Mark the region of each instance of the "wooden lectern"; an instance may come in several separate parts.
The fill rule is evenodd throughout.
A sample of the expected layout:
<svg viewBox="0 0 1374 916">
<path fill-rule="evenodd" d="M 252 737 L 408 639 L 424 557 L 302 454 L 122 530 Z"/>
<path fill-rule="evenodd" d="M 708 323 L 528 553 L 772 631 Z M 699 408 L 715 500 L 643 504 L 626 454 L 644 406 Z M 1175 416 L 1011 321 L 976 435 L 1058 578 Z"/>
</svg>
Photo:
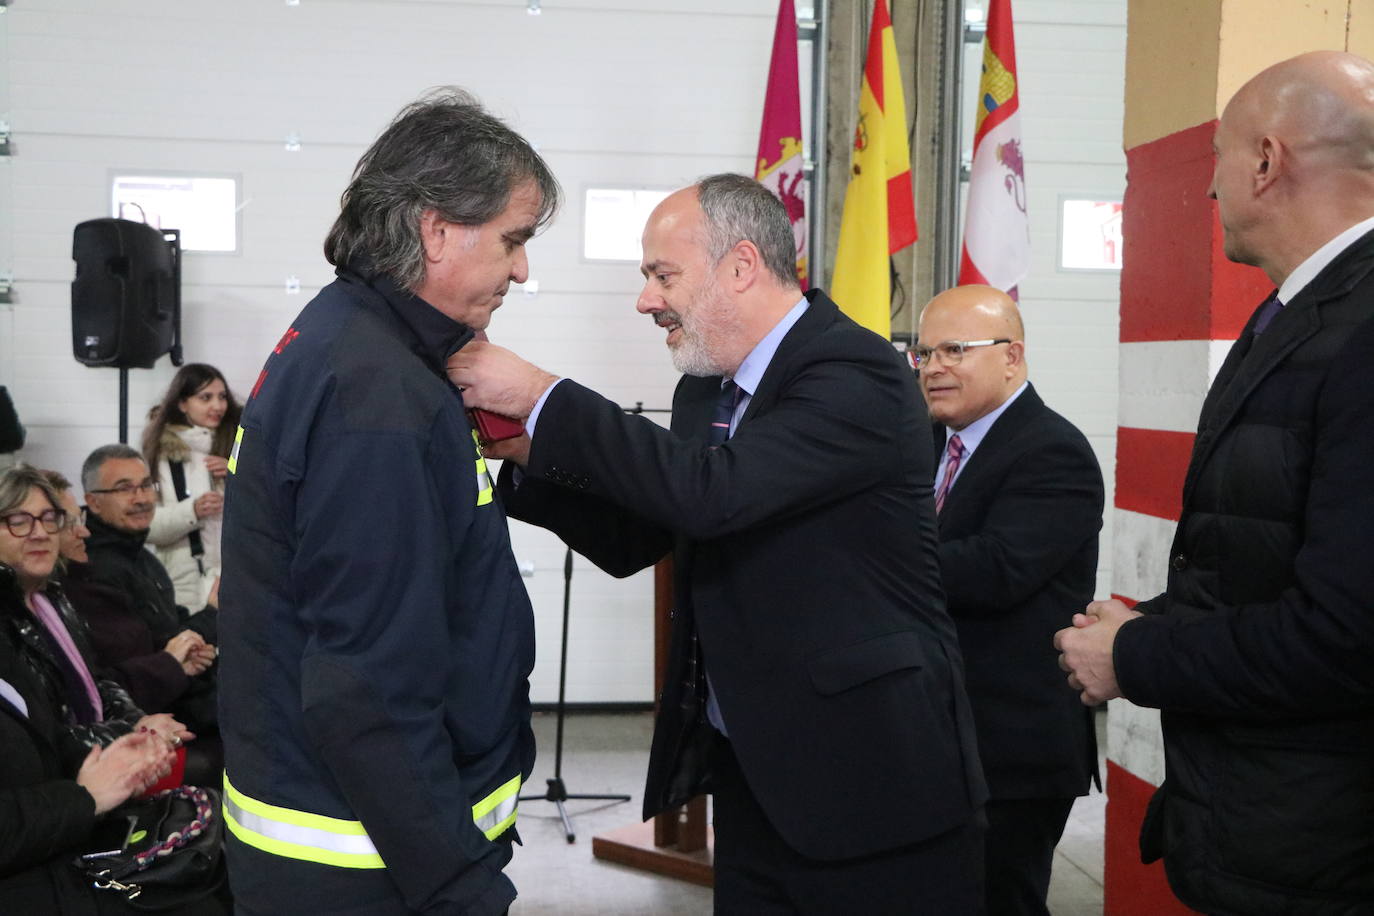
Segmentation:
<svg viewBox="0 0 1374 916">
<path fill-rule="evenodd" d="M 708 886 L 713 886 L 712 834 L 706 822 L 706 797 L 699 796 L 680 808 L 654 816 L 652 823 L 633 824 L 593 838 L 593 855 L 599 858 Z M 670 642 L 673 563 L 670 555 L 655 566 L 655 595 L 654 696 L 661 699 Z"/>
</svg>

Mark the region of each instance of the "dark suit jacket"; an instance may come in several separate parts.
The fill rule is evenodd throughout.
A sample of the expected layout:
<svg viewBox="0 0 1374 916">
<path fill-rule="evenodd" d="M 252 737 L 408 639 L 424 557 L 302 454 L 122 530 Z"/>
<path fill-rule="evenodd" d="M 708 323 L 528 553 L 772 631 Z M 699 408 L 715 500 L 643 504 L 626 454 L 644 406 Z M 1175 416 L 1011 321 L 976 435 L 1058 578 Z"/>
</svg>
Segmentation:
<svg viewBox="0 0 1374 916">
<path fill-rule="evenodd" d="M 918 841 L 969 822 L 985 798 L 955 633 L 940 594 L 931 485 L 929 426 L 914 379 L 888 344 L 842 315 L 825 295 L 813 290 L 809 309 L 785 337 L 731 440 L 714 451 L 704 443 L 721 379 L 683 377 L 675 394 L 671 433 L 568 380 L 555 387 L 540 415 L 524 482 L 515 490 L 509 466 L 500 482 L 510 515 L 550 528 L 605 571 L 626 576 L 674 551 L 675 605 L 670 661 L 653 744 L 645 798 L 646 817 L 710 788 L 707 749 L 713 734 L 701 711 L 702 676 L 693 647 L 698 638 L 738 760 L 758 801 L 782 837 L 801 854 L 825 860 L 856 856 Z"/>
<path fill-rule="evenodd" d="M 1088 441 L 1076 427 L 1047 407 L 1031 385 L 996 420 L 949 491 L 939 518 L 940 560 L 948 607 L 959 633 L 984 769 L 993 798 L 1064 798 L 1084 794 L 1096 769 L 1096 741 L 1091 712 L 1068 687 L 1058 664 L 1052 636 L 1093 598 L 1104 501 L 1102 474 Z M 937 426 L 937 457 L 945 445 L 945 427 Z"/>
</svg>

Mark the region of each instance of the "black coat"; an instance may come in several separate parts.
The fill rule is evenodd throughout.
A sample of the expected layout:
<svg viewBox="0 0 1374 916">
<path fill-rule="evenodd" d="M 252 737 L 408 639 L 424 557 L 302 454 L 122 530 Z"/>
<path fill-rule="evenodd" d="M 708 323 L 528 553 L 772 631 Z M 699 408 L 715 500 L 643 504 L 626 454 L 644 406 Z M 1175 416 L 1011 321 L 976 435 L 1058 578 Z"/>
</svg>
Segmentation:
<svg viewBox="0 0 1374 916">
<path fill-rule="evenodd" d="M 217 643 L 217 611 L 211 607 L 193 615 L 187 609 L 176 604 L 174 587 L 165 569 L 155 555 L 145 548 L 147 532 L 130 532 L 110 526 L 92 511 L 87 511 L 87 525 L 91 533 L 86 543 L 89 562 L 86 575 L 89 580 L 107 586 L 124 597 L 128 605 L 146 625 L 159 646 L 184 629 L 195 629 L 209 642 Z"/>
<path fill-rule="evenodd" d="M 977 728 L 979 750 L 993 799 L 1066 798 L 1086 793 L 1097 766 L 1093 714 L 1065 684 L 1052 637 L 1093 599 L 1104 498 L 1102 474 L 1088 440 L 1069 421 L 1047 407 L 1031 385 L 1000 415 L 969 459 L 947 495 L 939 520 L 941 568 L 948 608 L 956 624 L 965 661 L 968 691 Z M 937 427 L 938 454 L 945 444 L 944 426 Z"/>
<path fill-rule="evenodd" d="M 96 820 L 94 799 L 72 780 L 87 750 L 65 730 L 59 710 L 48 701 L 48 691 L 22 656 L 23 648 L 12 629 L 0 627 L 0 676 L 25 699 L 26 715 L 9 701 L 0 697 L 0 839 L 0 913 L 96 913 L 95 902 L 68 862 L 92 833 Z"/>
<path fill-rule="evenodd" d="M 1374 237 L 1371 232 L 1330 264 L 1255 338 L 1249 324 L 1233 347 L 1204 403 L 1185 485 L 1165 593 L 1139 607 L 1148 614 L 1121 627 L 1114 652 L 1118 681 L 1127 699 L 1161 710 L 1167 773 L 1141 835 L 1147 861 L 1163 853 L 1171 885 L 1185 903 L 1208 912 L 1338 914 L 1374 912 L 1374 587 L 1374 381 Z"/>
<path fill-rule="evenodd" d="M 71 604 L 88 628 L 92 651 L 103 675 L 111 677 L 127 689 L 136 703 L 148 712 L 165 712 L 186 693 L 192 682 L 179 662 L 163 649 L 169 636 L 164 636 L 160 642 L 144 616 L 134 613 L 127 598 L 115 588 L 95 579 L 88 564 L 70 563 L 61 582 Z"/>
<path fill-rule="evenodd" d="M 98 819 L 92 795 L 74 781 L 88 750 L 65 726 L 60 710 L 49 701 L 49 692 L 23 657 L 24 648 L 10 628 L 0 628 L 0 677 L 24 699 L 25 711 L 0 696 L 0 914 L 77 916 L 136 913 L 119 895 L 95 891 L 70 863 L 82 853 L 91 851 Z M 218 901 L 206 899 L 171 912 L 204 916 L 226 912 Z"/>
<path fill-rule="evenodd" d="M 701 711 L 701 673 L 694 647 L 697 636 L 740 767 L 771 822 L 793 849 L 816 860 L 855 857 L 919 841 L 971 821 L 985 797 L 955 634 L 938 585 L 928 420 L 912 375 L 888 344 L 842 315 L 826 296 L 813 290 L 810 307 L 784 338 L 732 438 L 715 450 L 705 442 L 721 379 L 684 377 L 675 391 L 671 433 L 568 380 L 554 388 L 540 414 L 524 482 L 516 489 L 509 466 L 502 471 L 502 488 L 512 515 L 549 528 L 607 572 L 626 576 L 674 553 L 675 601 L 671 650 L 650 761 L 644 808 L 646 817 L 710 788 L 705 749 L 713 732 Z"/>
<path fill-rule="evenodd" d="M 55 583 L 49 583 L 42 592 L 57 611 L 93 679 L 102 703 L 103 718 L 95 720 L 83 685 L 62 650 L 48 634 L 43 624 L 29 611 L 12 569 L 0 563 L 0 627 L 11 640 L 18 656 L 33 674 L 34 683 L 44 692 L 44 702 L 53 708 L 64 729 L 84 746 L 107 745 L 118 737 L 131 731 L 144 714 L 124 689 L 112 680 L 99 676 L 85 626 Z"/>
</svg>

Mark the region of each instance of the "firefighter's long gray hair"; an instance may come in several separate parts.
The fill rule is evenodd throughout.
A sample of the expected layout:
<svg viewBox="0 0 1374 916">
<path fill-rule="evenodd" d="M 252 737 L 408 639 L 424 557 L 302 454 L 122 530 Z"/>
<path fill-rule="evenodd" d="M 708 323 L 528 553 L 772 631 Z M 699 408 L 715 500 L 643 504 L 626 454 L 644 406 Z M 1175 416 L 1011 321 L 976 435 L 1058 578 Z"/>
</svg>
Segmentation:
<svg viewBox="0 0 1374 916">
<path fill-rule="evenodd" d="M 503 212 L 515 187 L 532 180 L 540 193 L 539 227 L 549 222 L 558 207 L 561 192 L 548 166 L 525 139 L 483 109 L 472 95 L 456 87 L 441 87 L 403 109 L 361 158 L 341 199 L 341 212 L 324 242 L 325 258 L 337 267 L 363 258 L 404 288 L 415 292 L 425 279 L 425 259 L 420 233 L 421 214 L 430 209 L 447 221 L 466 226 L 480 226 Z"/>
</svg>

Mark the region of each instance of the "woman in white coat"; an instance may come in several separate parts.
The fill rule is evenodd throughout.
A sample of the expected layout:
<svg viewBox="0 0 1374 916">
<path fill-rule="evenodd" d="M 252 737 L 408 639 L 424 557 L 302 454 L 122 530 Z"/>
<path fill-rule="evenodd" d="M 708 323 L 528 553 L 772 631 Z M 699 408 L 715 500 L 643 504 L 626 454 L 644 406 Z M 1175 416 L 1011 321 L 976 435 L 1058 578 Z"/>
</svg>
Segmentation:
<svg viewBox="0 0 1374 916">
<path fill-rule="evenodd" d="M 220 371 L 209 365 L 194 363 L 182 366 L 172 380 L 162 402 L 151 410 L 142 443 L 144 458 L 161 483 L 160 502 L 152 520 L 148 542 L 174 582 L 177 603 L 193 613 L 203 609 L 220 571 L 220 532 L 227 463 L 241 411 Z"/>
</svg>

